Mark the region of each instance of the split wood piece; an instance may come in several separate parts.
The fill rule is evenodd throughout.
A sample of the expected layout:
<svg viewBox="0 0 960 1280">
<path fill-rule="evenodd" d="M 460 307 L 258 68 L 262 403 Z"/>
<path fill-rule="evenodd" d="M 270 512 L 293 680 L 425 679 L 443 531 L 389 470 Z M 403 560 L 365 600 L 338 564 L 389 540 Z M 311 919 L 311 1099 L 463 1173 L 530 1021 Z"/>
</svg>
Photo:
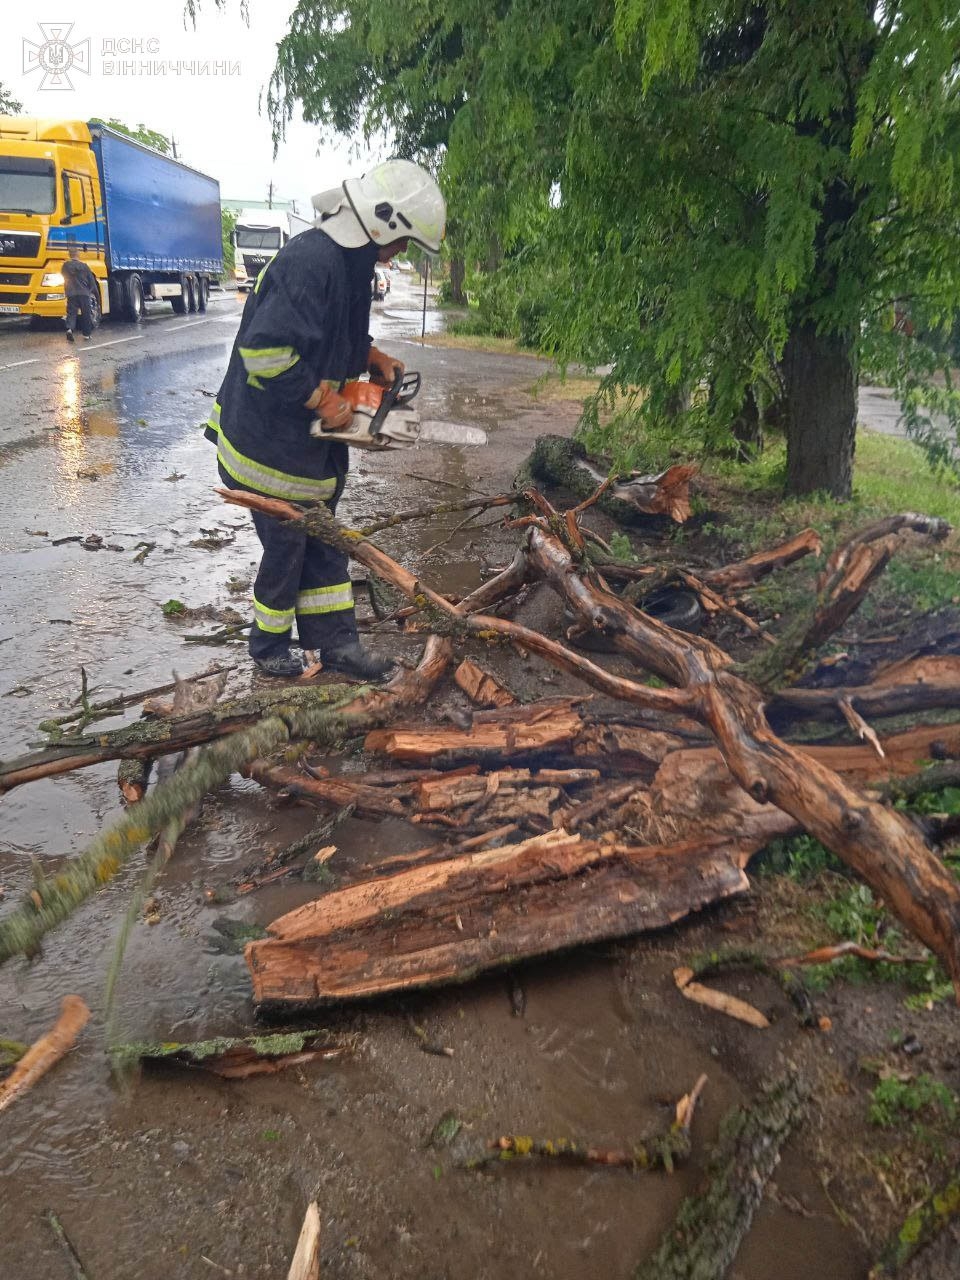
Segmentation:
<svg viewBox="0 0 960 1280">
<path fill-rule="evenodd" d="M 0 1113 L 30 1088 L 73 1048 L 80 1033 L 90 1017 L 90 1012 L 84 1001 L 77 995 L 67 995 L 62 999 L 61 1012 L 53 1027 L 31 1046 L 17 1063 L 9 1076 L 0 1083 Z"/>
<path fill-rule="evenodd" d="M 748 883 L 742 869 L 754 848 L 714 842 L 693 841 L 671 846 L 637 847 L 621 844 L 611 837 L 590 842 L 560 830 L 507 846 L 421 865 L 329 892 L 270 924 L 268 940 L 250 942 L 245 951 L 257 1003 L 263 1006 L 335 1002 L 466 980 L 483 971 L 590 942 L 660 928 L 708 905 L 743 891 Z"/>
<path fill-rule="evenodd" d="M 691 512 L 689 489 L 690 480 L 699 470 L 698 465 L 676 465 L 657 475 L 640 476 L 614 481 L 599 497 L 598 504 L 600 508 L 621 522 L 636 524 L 651 516 L 665 515 L 679 524 L 688 519 Z M 516 488 L 525 489 L 532 478 L 563 488 L 581 499 L 591 499 L 608 477 L 608 473 L 589 458 L 582 444 L 567 437 L 545 435 L 537 438 L 515 481 Z"/>
<path fill-rule="evenodd" d="M 678 986 L 693 985 L 691 979 L 698 981 L 726 973 L 733 969 L 749 969 L 770 979 L 778 985 L 791 1004 L 800 1025 L 807 1028 L 818 1027 L 825 1028 L 815 1009 L 809 993 L 801 977 L 779 961 L 768 957 L 762 953 L 748 948 L 731 948 L 694 958 L 684 967 L 673 972 Z M 701 1002 L 706 1004 L 721 993 L 703 987 L 704 991 L 710 990 L 710 996 Z M 748 1005 L 743 1005 L 750 1012 L 744 1020 L 750 1022 L 757 1011 Z M 734 1016 L 731 1009 L 722 1007 L 718 1001 L 714 1006 Z M 724 1002 L 733 998 L 724 996 Z M 760 1027 L 759 1022 L 752 1023 Z"/>
<path fill-rule="evenodd" d="M 526 753 L 541 754 L 572 743 L 582 727 L 581 717 L 577 711 L 569 709 L 544 718 L 541 708 L 535 705 L 527 710 L 527 722 L 514 720 L 505 724 L 475 721 L 471 729 L 463 730 L 450 726 L 438 726 L 429 730 L 394 727 L 369 733 L 364 741 L 365 750 L 388 755 L 393 759 L 416 763 L 444 760 L 455 760 L 465 755 L 474 761 L 507 754 L 513 759 Z"/>
<path fill-rule="evenodd" d="M 678 988 L 684 997 L 701 1005 L 718 1011 L 758 1029 L 767 1029 L 770 1024 L 768 1019 L 755 1007 L 740 999 L 694 981 L 694 970 L 684 965 L 673 970 L 673 977 Z"/>
<path fill-rule="evenodd" d="M 338 810 L 351 805 L 358 817 L 381 818 L 390 816 L 403 817 L 406 811 L 402 803 L 379 788 L 365 786 L 362 782 L 340 776 L 315 780 L 292 766 L 272 765 L 261 759 L 254 759 L 241 771 L 248 777 L 264 786 L 281 791 L 299 800 L 322 804 Z"/>
<path fill-rule="evenodd" d="M 907 818 L 867 798 L 820 761 L 844 748 L 804 751 L 777 738 L 764 718 L 762 694 L 729 668 L 730 658 L 701 639 L 668 629 L 575 573 L 569 552 L 555 536 L 535 527 L 528 535 L 531 562 L 580 616 L 614 636 L 615 646 L 647 670 L 696 694 L 696 714 L 712 730 L 729 770 L 752 799 L 781 809 L 861 876 L 909 930 L 943 961 L 960 1001 L 960 887 Z M 838 600 L 844 597 L 839 567 L 829 577 Z M 932 524 L 916 516 L 901 518 L 910 528 Z M 948 726 L 939 736 L 946 739 L 952 732 Z M 837 552 L 838 566 L 846 562 Z"/>
<path fill-rule="evenodd" d="M 869 742 L 880 758 L 884 759 L 884 751 L 876 732 L 854 708 L 850 699 L 840 697 L 838 704 L 840 710 L 849 725 L 861 740 Z"/>
<path fill-rule="evenodd" d="M 533 632 L 489 615 L 464 616 L 372 544 L 346 536 L 329 509 L 320 506 L 295 519 L 299 527 L 349 554 L 414 600 L 422 598 L 435 609 L 437 624 L 474 635 L 496 634 L 517 640 L 563 669 L 574 672 L 594 687 L 649 710 L 690 712 L 711 729 L 735 778 L 756 802 L 773 802 L 862 876 L 913 934 L 941 958 L 960 998 L 960 887 L 907 819 L 865 798 L 815 759 L 777 738 L 766 721 L 759 690 L 731 671 L 731 657 L 701 638 L 674 631 L 629 606 L 603 588 L 580 577 L 566 547 L 544 527 L 531 527 L 527 536 L 527 579 L 539 574 L 589 623 L 613 637 L 617 648 L 676 688 L 658 690 L 619 678 Z M 843 569 L 849 559 L 841 548 L 832 558 L 824 592 L 832 603 L 831 618 L 840 617 L 840 601 L 861 600 L 870 579 L 869 571 L 846 578 Z M 909 527 L 937 534 L 946 529 L 944 522 L 908 515 L 882 523 L 882 531 Z M 851 542 L 867 549 L 886 542 L 875 526 Z M 220 489 L 228 501 L 257 508 L 261 502 L 255 495 Z M 853 588 L 854 578 L 863 585 L 859 596 Z M 516 556 L 511 568 L 523 575 Z"/>
<path fill-rule="evenodd" d="M 475 715 L 470 730 L 452 726 L 410 727 L 399 725 L 366 735 L 365 750 L 414 764 L 444 761 L 456 766 L 462 760 L 490 762 L 500 760 L 514 760 L 523 755 L 546 755 L 555 760 L 560 753 L 581 760 L 586 768 L 598 761 L 608 771 L 638 770 L 659 763 L 672 751 L 687 745 L 678 735 L 627 724 L 595 722 L 568 707 L 545 712 L 543 702 L 521 708 L 526 720 L 501 716 L 486 718 Z"/>
<path fill-rule="evenodd" d="M 657 1251 L 636 1270 L 633 1280 L 722 1280 L 726 1277 L 765 1193 L 766 1187 L 778 1163 L 782 1147 L 805 1114 L 806 1093 L 795 1076 L 787 1075 L 761 1094 L 747 1110 L 737 1108 L 722 1121 L 719 1140 L 711 1156 L 706 1189 L 685 1200 Z"/>
<path fill-rule="evenodd" d="M 809 554 L 819 556 L 822 551 L 822 544 L 819 534 L 813 529 L 808 527 L 778 546 L 755 554 L 741 561 L 702 574 L 702 580 L 710 587 L 719 592 L 733 592 L 750 587 L 772 572 L 788 565 Z"/>
<path fill-rule="evenodd" d="M 881 520 L 852 536 L 835 550 L 817 581 L 815 601 L 810 611 L 796 620 L 781 637 L 776 649 L 757 658 L 750 666 L 751 676 L 764 688 L 775 688 L 789 677 L 795 679 L 823 643 L 839 630 L 860 605 L 874 582 L 879 577 L 899 545 L 902 533 L 910 531 L 940 542 L 950 533 L 950 525 L 943 519 L 912 513 L 904 513 Z"/>
<path fill-rule="evenodd" d="M 885 1248 L 879 1260 L 870 1270 L 868 1280 L 888 1280 L 904 1274 L 904 1269 L 946 1229 L 960 1221 L 960 1177 L 954 1175 L 946 1185 L 940 1187 L 915 1207 Z M 952 1268 L 941 1273 L 945 1276 L 950 1275 L 956 1260 L 955 1247 L 948 1245 L 950 1252 L 942 1255 L 946 1266 Z M 927 1272 L 925 1268 L 922 1274 L 933 1275 L 935 1269 Z"/>
<path fill-rule="evenodd" d="M 372 866 L 364 869 L 363 878 L 367 878 L 370 874 L 380 875 L 391 873 L 400 868 L 408 868 L 416 864 L 432 861 L 441 861 L 458 854 L 493 845 L 497 840 L 502 844 L 519 830 L 517 823 L 510 823 L 459 841 L 455 843 L 437 844 L 406 853 L 396 855 L 381 860 Z"/>
<path fill-rule="evenodd" d="M 518 701 L 517 697 L 494 676 L 480 667 L 470 659 L 465 659 L 456 670 L 454 677 L 456 683 L 472 701 L 482 706 L 505 707 L 515 705 Z"/>
<path fill-rule="evenodd" d="M 321 1226 L 319 1207 L 316 1201 L 311 1201 L 307 1208 L 290 1268 L 286 1280 L 320 1280 L 320 1260 Z"/>
<path fill-rule="evenodd" d="M 195 1043 L 135 1043 L 116 1046 L 109 1050 L 112 1068 L 120 1073 L 140 1063 L 200 1069 L 226 1079 L 244 1079 L 255 1076 L 277 1073 L 290 1067 L 339 1058 L 356 1048 L 356 1038 L 332 1035 L 325 1030 L 306 1030 L 240 1038 L 222 1037 Z"/>
<path fill-rule="evenodd" d="M 599 787 L 580 803 L 558 811 L 554 816 L 554 825 L 572 831 L 592 822 L 602 815 L 605 825 L 609 826 L 609 815 L 612 809 L 630 799 L 640 788 L 640 782 L 635 779 L 625 783 L 619 782 Z"/>
<path fill-rule="evenodd" d="M 417 789 L 415 799 L 417 808 L 425 813 L 435 810 L 445 811 L 473 804 L 486 797 L 507 792 L 514 794 L 520 789 L 525 792 L 538 788 L 551 788 L 557 794 L 556 788 L 573 786 L 599 778 L 599 771 L 586 769 L 546 769 L 534 771 L 525 768 L 515 769 L 508 768 L 490 773 L 439 779 L 422 783 Z"/>
<path fill-rule="evenodd" d="M 503 1136 L 490 1142 L 487 1153 L 466 1162 L 465 1168 L 474 1169 L 536 1157 L 570 1163 L 611 1167 L 625 1167 L 635 1171 L 651 1172 L 661 1170 L 671 1173 L 689 1157 L 691 1151 L 690 1130 L 697 1103 L 707 1080 L 706 1075 L 701 1075 L 690 1092 L 678 1101 L 673 1122 L 665 1133 L 646 1139 L 626 1149 L 599 1148 L 570 1138 L 545 1139 L 511 1135 Z"/>
</svg>

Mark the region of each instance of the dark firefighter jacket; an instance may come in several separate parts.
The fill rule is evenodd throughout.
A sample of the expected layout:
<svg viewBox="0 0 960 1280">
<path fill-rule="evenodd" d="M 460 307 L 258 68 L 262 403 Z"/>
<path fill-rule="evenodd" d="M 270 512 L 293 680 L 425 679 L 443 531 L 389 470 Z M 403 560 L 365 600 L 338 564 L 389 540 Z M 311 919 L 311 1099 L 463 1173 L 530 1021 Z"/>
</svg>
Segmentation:
<svg viewBox="0 0 960 1280">
<path fill-rule="evenodd" d="M 338 384 L 366 372 L 370 343 L 368 335 L 372 277 L 378 249 L 375 245 L 346 251 L 315 227 L 291 239 L 265 268 L 247 299 L 228 368 L 206 429 L 206 436 L 217 444 L 219 471 L 227 487 L 249 489 L 268 496 L 303 502 L 326 500 L 337 494 L 348 466 L 347 446 L 311 437 L 309 430 L 314 414 L 303 406 L 322 379 Z"/>
</svg>

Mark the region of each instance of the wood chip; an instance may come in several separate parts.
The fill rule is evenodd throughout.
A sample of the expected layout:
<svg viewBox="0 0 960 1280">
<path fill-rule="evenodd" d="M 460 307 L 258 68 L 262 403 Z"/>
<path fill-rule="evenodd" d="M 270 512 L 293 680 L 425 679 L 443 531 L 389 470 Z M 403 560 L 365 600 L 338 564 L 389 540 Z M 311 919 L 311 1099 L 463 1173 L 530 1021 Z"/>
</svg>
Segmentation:
<svg viewBox="0 0 960 1280">
<path fill-rule="evenodd" d="M 704 1006 L 711 1008 L 759 1029 L 767 1028 L 770 1024 L 767 1018 L 753 1006 L 735 997 L 693 981 L 694 971 L 688 967 L 679 967 L 672 971 L 677 987 L 686 998 Z"/>
</svg>

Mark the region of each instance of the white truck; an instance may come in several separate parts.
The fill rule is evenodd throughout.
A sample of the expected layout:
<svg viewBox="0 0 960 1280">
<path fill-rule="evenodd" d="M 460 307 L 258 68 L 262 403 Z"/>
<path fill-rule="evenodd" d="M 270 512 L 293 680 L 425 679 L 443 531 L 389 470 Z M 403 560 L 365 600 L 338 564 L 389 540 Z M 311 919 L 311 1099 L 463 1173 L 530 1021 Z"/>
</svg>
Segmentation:
<svg viewBox="0 0 960 1280">
<path fill-rule="evenodd" d="M 294 236 L 310 228 L 313 224 L 288 211 L 264 209 L 242 209 L 239 214 L 231 237 L 235 252 L 234 272 L 237 288 L 242 291 L 253 288 L 260 273 L 282 247 Z"/>
</svg>

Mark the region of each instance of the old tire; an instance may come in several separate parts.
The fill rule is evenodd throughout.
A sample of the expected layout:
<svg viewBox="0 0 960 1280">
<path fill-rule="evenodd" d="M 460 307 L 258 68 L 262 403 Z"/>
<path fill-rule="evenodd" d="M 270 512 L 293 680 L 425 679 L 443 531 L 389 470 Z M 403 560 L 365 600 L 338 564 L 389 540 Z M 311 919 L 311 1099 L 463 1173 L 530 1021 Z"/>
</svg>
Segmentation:
<svg viewBox="0 0 960 1280">
<path fill-rule="evenodd" d="M 702 621 L 702 610 L 696 594 L 688 590 L 672 587 L 666 587 L 652 593 L 641 605 L 641 611 L 672 628 L 693 633 L 699 632 Z M 578 630 L 579 619 L 570 608 L 566 608 L 563 617 L 563 629 L 566 640 L 574 647 L 588 652 L 609 653 L 617 652 L 612 639 L 599 630 Z"/>
</svg>

